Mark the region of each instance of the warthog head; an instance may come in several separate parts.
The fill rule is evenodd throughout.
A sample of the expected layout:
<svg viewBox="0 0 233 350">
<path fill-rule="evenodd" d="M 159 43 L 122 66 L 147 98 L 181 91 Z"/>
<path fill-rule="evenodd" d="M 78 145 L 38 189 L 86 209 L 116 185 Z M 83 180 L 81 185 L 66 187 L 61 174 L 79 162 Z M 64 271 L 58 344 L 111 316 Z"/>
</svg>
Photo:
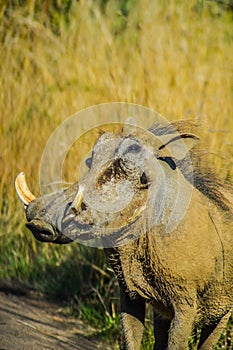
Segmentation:
<svg viewBox="0 0 233 350">
<path fill-rule="evenodd" d="M 175 132 L 156 135 L 154 127 L 147 131 L 136 128 L 127 134 L 104 133 L 97 141 L 92 151 L 92 156 L 86 160 L 86 164 L 89 169 L 79 182 L 58 193 L 36 198 L 29 191 L 22 172 L 16 180 L 16 189 L 20 198 L 24 203 L 28 222 L 27 226 L 33 233 L 36 238 L 42 241 L 51 241 L 59 243 L 65 243 L 76 239 L 84 241 L 91 245 L 111 246 L 124 244 L 129 239 L 135 238 L 143 232 L 148 231 L 155 225 L 169 232 L 173 227 L 179 224 L 189 203 L 190 189 L 176 163 L 188 156 L 189 151 L 199 138 L 190 133 L 179 134 Z"/>
</svg>

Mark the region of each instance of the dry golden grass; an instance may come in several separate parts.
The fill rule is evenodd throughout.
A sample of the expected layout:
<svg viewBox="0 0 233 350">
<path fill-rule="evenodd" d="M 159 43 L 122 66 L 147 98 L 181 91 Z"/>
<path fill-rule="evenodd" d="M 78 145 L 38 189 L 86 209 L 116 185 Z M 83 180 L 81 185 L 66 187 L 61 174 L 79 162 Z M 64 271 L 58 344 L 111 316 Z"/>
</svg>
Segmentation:
<svg viewBox="0 0 233 350">
<path fill-rule="evenodd" d="M 153 1 L 145 0 L 133 1 L 127 23 L 118 10 L 116 1 L 110 0 L 107 5 L 105 15 L 100 10 L 96 1 L 81 0 L 74 3 L 70 16 L 70 21 L 68 26 L 61 16 L 59 26 L 60 35 L 56 35 L 52 30 L 46 12 L 41 11 L 35 14 L 35 1 L 29 1 L 25 5 L 8 11 L 8 15 L 4 16 L 4 3 L 0 8 L 0 116 L 1 158 L 0 169 L 1 247 L 2 261 L 6 261 L 5 274 L 13 275 L 22 272 L 22 264 L 28 267 L 39 248 L 32 238 L 23 232 L 23 209 L 16 197 L 14 189 L 14 179 L 19 171 L 25 171 L 33 192 L 37 194 L 39 189 L 38 176 L 41 156 L 49 136 L 59 124 L 71 115 L 85 107 L 105 102 L 124 101 L 148 106 L 160 113 L 169 120 L 184 118 L 193 119 L 204 124 L 211 132 L 204 137 L 210 152 L 213 166 L 223 178 L 233 178 L 233 80 L 232 58 L 233 54 L 232 16 L 207 0 L 200 12 L 196 6 L 196 1 Z M 47 246 L 39 249 L 41 254 L 48 257 L 53 249 Z M 13 266 L 21 258 L 21 271 Z M 59 248 L 61 252 L 69 248 Z"/>
<path fill-rule="evenodd" d="M 13 180 L 18 171 L 26 170 L 35 191 L 38 187 L 38 170 L 40 158 L 48 138 L 59 123 L 82 108 L 99 103 L 117 101 L 126 101 L 144 105 L 152 108 L 171 120 L 182 118 L 191 118 L 202 122 L 212 131 L 208 145 L 211 152 L 219 154 L 213 160 L 215 168 L 225 176 L 232 173 L 233 135 L 232 90 L 233 80 L 232 57 L 233 50 L 232 31 L 232 21 L 228 13 L 222 12 L 220 17 L 211 15 L 206 5 L 201 16 L 194 8 L 195 3 L 179 1 L 140 1 L 131 11 L 126 29 L 117 34 L 117 16 L 114 1 L 110 1 L 105 16 L 100 12 L 99 8 L 90 2 L 81 1 L 73 7 L 69 28 L 60 20 L 60 36 L 55 35 L 49 27 L 43 24 L 45 13 L 37 20 L 26 8 L 16 9 L 9 13 L 8 19 L 2 17 L 0 50 L 1 68 L 0 76 L 1 92 L 1 100 L 0 109 L 2 146 L 1 193 L 7 190 L 9 196 L 8 200 L 12 203 L 14 197 Z"/>
</svg>

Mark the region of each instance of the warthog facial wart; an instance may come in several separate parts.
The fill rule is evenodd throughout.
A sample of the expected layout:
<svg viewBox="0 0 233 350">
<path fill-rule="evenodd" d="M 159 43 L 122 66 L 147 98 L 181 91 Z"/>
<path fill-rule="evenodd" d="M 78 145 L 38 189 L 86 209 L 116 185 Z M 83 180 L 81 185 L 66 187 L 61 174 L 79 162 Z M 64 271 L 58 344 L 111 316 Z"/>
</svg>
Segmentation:
<svg viewBox="0 0 233 350">
<path fill-rule="evenodd" d="M 117 277 L 120 288 L 122 331 L 122 350 L 140 350 L 145 314 L 145 304 L 150 303 L 154 309 L 155 350 L 184 350 L 189 348 L 190 338 L 198 329 L 202 330 L 195 349 L 208 350 L 213 349 L 232 314 L 233 306 L 233 188 L 215 175 L 203 165 L 200 144 L 196 126 L 192 122 L 180 121 L 172 123 L 157 123 L 147 130 L 134 126 L 122 131 L 104 133 L 98 138 L 92 151 L 92 156 L 87 159 L 87 171 L 79 181 L 63 191 L 57 193 L 36 198 L 27 187 L 24 175 L 20 174 L 16 180 L 16 190 L 25 207 L 29 228 L 38 240 L 57 243 L 68 243 L 76 240 L 81 243 L 102 246 Z"/>
</svg>

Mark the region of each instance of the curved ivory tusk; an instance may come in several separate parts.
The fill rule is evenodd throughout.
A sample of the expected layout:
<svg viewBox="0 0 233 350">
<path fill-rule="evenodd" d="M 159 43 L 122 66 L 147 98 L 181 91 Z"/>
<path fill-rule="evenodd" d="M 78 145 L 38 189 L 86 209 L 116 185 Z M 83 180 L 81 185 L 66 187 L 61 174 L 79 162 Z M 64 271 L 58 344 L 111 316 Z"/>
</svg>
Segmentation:
<svg viewBox="0 0 233 350">
<path fill-rule="evenodd" d="M 82 202 L 83 198 L 83 187 L 80 185 L 78 190 L 73 201 L 71 205 L 71 208 L 76 210 L 76 212 L 79 208 Z"/>
<path fill-rule="evenodd" d="M 19 173 L 15 180 L 15 188 L 18 196 L 25 206 L 29 206 L 27 205 L 36 198 L 31 192 L 28 187 L 25 179 L 25 175 L 22 171 L 21 173 Z"/>
<path fill-rule="evenodd" d="M 146 209 L 146 205 L 143 205 L 140 209 L 140 207 L 135 209 L 134 214 L 129 218 L 128 218 L 127 222 L 129 223 L 133 221 Z"/>
</svg>

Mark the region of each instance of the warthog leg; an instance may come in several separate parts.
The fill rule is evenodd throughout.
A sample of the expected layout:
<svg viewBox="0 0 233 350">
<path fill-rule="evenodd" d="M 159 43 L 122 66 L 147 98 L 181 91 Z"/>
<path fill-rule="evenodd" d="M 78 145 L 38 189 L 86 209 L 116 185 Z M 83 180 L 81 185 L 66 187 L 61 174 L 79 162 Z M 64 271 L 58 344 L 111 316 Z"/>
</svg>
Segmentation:
<svg viewBox="0 0 233 350">
<path fill-rule="evenodd" d="M 171 322 L 171 326 L 169 332 L 168 345 L 167 350 L 188 350 L 188 345 L 192 332 L 193 326 L 197 312 L 196 307 L 196 303 L 190 299 L 185 301 L 186 302 L 181 302 L 174 305 L 174 316 Z"/>
<path fill-rule="evenodd" d="M 222 333 L 226 328 L 227 323 L 230 317 L 233 316 L 233 310 L 230 310 L 227 314 L 222 317 L 215 327 L 211 327 L 211 325 L 208 330 L 205 331 L 205 328 L 202 337 L 201 335 L 200 344 L 199 342 L 200 347 L 197 347 L 201 350 L 212 350 L 217 343 Z"/>
<path fill-rule="evenodd" d="M 154 350 L 163 350 L 167 348 L 168 340 L 168 336 L 171 323 L 171 321 L 167 319 L 165 319 L 160 316 L 155 312 L 154 313 L 154 333 L 155 341 Z"/>
<path fill-rule="evenodd" d="M 121 313 L 123 337 L 122 342 L 121 350 L 140 350 L 142 337 L 144 328 L 145 308 L 145 302 L 142 300 L 131 300 L 129 296 L 125 291 L 121 291 L 120 300 L 121 298 Z"/>
</svg>

